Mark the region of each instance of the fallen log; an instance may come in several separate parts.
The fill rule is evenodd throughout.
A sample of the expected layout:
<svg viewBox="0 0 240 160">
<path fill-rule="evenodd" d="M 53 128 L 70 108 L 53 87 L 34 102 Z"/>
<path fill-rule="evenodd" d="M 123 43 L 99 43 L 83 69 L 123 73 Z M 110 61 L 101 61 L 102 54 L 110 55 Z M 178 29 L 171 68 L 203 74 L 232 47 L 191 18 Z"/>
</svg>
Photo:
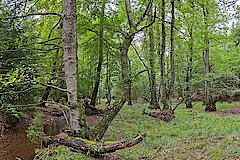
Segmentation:
<svg viewBox="0 0 240 160">
<path fill-rule="evenodd" d="M 139 135 L 129 140 L 122 141 L 118 142 L 114 142 L 110 141 L 106 142 L 100 142 L 92 141 L 76 137 L 72 137 L 67 135 L 61 135 L 61 138 L 56 140 L 55 138 L 54 142 L 55 144 L 64 145 L 68 147 L 72 148 L 75 150 L 80 151 L 85 153 L 89 153 L 95 155 L 100 155 L 102 154 L 114 152 L 118 150 L 128 148 L 138 144 L 139 143 L 146 137 L 146 134 L 142 134 L 144 135 Z"/>
<path fill-rule="evenodd" d="M 172 109 L 165 109 L 158 112 L 151 112 L 147 113 L 144 108 L 143 113 L 144 114 L 146 114 L 159 120 L 165 121 L 169 122 L 175 118 L 175 117 L 174 113 Z"/>
</svg>

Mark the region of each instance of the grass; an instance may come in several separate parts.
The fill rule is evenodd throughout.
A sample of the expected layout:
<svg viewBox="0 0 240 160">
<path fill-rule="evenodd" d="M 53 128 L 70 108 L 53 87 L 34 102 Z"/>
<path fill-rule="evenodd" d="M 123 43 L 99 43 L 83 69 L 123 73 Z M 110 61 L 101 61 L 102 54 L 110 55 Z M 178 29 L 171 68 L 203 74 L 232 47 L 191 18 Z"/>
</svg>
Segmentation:
<svg viewBox="0 0 240 160">
<path fill-rule="evenodd" d="M 138 134 L 147 133 L 147 136 L 141 144 L 129 149 L 122 150 L 116 152 L 122 159 L 131 160 L 142 159 L 219 159 L 234 159 L 240 156 L 240 116 L 232 115 L 217 115 L 213 113 L 208 113 L 204 112 L 204 106 L 197 102 L 193 109 L 185 109 L 184 105 L 179 106 L 176 111 L 176 117 L 171 123 L 159 121 L 147 115 L 142 115 L 142 110 L 148 106 L 148 104 L 141 104 L 130 106 L 125 106 L 114 120 L 105 137 L 115 139 L 122 139 L 131 138 Z M 240 102 L 236 103 L 218 103 L 217 105 L 219 110 L 224 110 L 236 106 L 240 106 Z"/>
<path fill-rule="evenodd" d="M 204 106 L 199 102 L 197 102 L 193 109 L 185 109 L 183 104 L 179 106 L 175 112 L 176 118 L 171 122 L 165 122 L 159 121 L 147 115 L 142 114 L 144 108 L 148 108 L 148 104 L 135 104 L 132 106 L 124 106 L 123 108 L 114 120 L 108 130 L 105 136 L 105 140 L 119 140 L 131 138 L 139 134 L 147 133 L 147 136 L 142 143 L 131 148 L 118 151 L 116 153 L 120 159 L 127 160 L 134 160 L 143 159 L 147 160 L 182 159 L 196 160 L 197 159 L 212 160 L 235 159 L 240 158 L 240 115 L 218 115 L 211 113 L 204 112 Z M 236 102 L 232 103 L 217 103 L 218 110 L 224 110 L 236 106 L 240 106 L 240 102 Z M 89 159 L 91 158 L 83 157 L 79 159 Z"/>
</svg>

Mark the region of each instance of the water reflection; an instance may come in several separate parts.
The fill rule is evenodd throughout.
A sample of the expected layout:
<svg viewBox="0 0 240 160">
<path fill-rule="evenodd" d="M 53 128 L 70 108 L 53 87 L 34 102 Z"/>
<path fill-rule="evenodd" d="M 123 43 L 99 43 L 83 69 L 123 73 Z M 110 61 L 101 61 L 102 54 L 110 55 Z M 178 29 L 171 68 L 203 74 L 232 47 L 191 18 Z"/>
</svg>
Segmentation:
<svg viewBox="0 0 240 160">
<path fill-rule="evenodd" d="M 62 129 L 66 127 L 66 121 L 64 116 L 60 116 L 55 122 L 48 124 L 44 126 L 44 133 L 49 136 L 54 136 L 60 133 L 61 133 Z"/>
<path fill-rule="evenodd" d="M 0 160 L 16 160 L 16 158 L 18 158 L 24 160 L 31 160 L 33 159 L 35 155 L 34 148 L 36 148 L 36 145 L 31 142 L 28 138 L 23 128 L 22 129 L 14 130 L 4 134 L 2 138 L 0 135 Z M 60 116 L 54 123 L 46 124 L 48 125 L 44 126 L 44 130 L 45 134 L 49 136 L 53 136 L 59 134 L 64 127 L 66 126 L 66 122 L 64 116 Z"/>
</svg>

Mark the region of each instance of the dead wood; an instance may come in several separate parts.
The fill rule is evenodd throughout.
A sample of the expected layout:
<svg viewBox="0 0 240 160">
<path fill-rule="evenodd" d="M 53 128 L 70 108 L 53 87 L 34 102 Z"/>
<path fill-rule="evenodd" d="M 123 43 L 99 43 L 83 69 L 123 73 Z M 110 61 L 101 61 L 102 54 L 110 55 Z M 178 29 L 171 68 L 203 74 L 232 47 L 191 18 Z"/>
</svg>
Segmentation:
<svg viewBox="0 0 240 160">
<path fill-rule="evenodd" d="M 122 141 L 118 142 L 103 142 L 105 143 L 100 142 L 92 141 L 76 137 L 68 136 L 67 134 L 63 133 L 60 134 L 54 137 L 54 140 L 51 141 L 51 143 L 59 144 L 60 145 L 64 145 L 68 147 L 72 148 L 76 151 L 80 151 L 85 153 L 89 153 L 93 155 L 100 155 L 102 154 L 114 152 L 118 150 L 128 148 L 138 144 L 139 143 L 146 137 L 146 134 L 140 135 L 137 136 L 129 140 Z"/>
<path fill-rule="evenodd" d="M 155 118 L 159 120 L 170 122 L 171 120 L 175 118 L 175 117 L 174 113 L 172 109 L 164 109 L 158 112 L 151 112 L 147 113 L 144 109 L 143 112 L 143 114 L 146 114 Z"/>
</svg>

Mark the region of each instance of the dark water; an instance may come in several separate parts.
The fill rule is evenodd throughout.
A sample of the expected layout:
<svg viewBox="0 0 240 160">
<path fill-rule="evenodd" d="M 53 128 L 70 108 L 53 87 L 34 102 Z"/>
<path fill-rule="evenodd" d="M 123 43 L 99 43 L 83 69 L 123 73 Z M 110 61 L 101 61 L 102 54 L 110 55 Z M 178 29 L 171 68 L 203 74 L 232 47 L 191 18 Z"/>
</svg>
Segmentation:
<svg viewBox="0 0 240 160">
<path fill-rule="evenodd" d="M 50 136 L 54 136 L 60 133 L 62 130 L 66 125 L 66 121 L 64 116 L 60 116 L 60 118 L 59 116 L 55 123 L 51 123 L 44 126 L 44 131 L 46 135 Z"/>
<path fill-rule="evenodd" d="M 16 160 L 16 158 L 19 158 L 23 160 L 31 160 L 34 158 L 35 154 L 35 152 L 36 144 L 33 144 L 28 138 L 23 128 L 15 130 L 14 130 L 4 134 L 2 138 L 0 135 L 0 160 Z M 64 126 L 66 125 L 66 122 L 63 116 L 58 118 L 55 123 L 47 124 L 49 125 L 44 126 L 44 131 L 46 135 L 53 136 L 59 134 Z"/>
</svg>

